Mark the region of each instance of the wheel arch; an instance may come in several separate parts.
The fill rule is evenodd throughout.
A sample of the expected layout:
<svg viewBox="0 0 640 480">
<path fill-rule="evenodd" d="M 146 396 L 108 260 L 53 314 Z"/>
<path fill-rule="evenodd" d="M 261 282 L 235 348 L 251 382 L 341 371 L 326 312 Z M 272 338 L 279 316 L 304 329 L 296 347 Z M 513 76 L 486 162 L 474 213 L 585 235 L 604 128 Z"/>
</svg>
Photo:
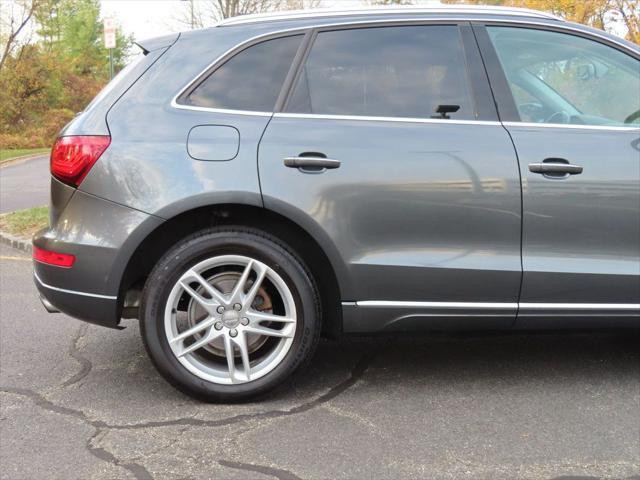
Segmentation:
<svg viewBox="0 0 640 480">
<path fill-rule="evenodd" d="M 323 315 L 322 322 L 324 336 L 337 337 L 342 332 L 342 313 L 341 302 L 345 289 L 350 290 L 343 282 L 347 279 L 345 266 L 328 236 L 311 225 L 302 226 L 288 216 L 276 211 L 255 205 L 234 203 L 224 203 L 197 207 L 177 213 L 146 234 L 133 251 L 128 260 L 119 281 L 119 310 L 125 318 L 136 317 L 140 294 L 145 281 L 152 268 L 169 248 L 181 239 L 197 231 L 211 226 L 228 225 L 239 225 L 257 228 L 274 236 L 284 243 L 300 257 L 314 277 L 320 291 Z"/>
</svg>

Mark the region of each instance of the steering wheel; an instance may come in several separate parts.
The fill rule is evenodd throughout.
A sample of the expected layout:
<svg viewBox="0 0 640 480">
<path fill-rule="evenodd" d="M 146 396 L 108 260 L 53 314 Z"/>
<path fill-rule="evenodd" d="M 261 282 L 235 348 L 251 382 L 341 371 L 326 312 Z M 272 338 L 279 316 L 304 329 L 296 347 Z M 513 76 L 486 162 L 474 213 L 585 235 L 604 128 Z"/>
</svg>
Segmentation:
<svg viewBox="0 0 640 480">
<path fill-rule="evenodd" d="M 544 123 L 569 124 L 571 121 L 571 117 L 567 112 L 563 111 L 559 111 L 554 113 L 547 118 Z"/>
</svg>

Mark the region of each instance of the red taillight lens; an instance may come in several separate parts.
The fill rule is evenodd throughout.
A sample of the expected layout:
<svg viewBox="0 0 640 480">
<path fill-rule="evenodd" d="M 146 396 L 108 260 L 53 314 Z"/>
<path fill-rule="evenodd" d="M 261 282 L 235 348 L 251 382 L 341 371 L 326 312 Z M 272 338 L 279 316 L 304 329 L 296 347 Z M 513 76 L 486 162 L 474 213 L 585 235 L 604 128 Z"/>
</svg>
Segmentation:
<svg viewBox="0 0 640 480">
<path fill-rule="evenodd" d="M 46 250 L 33 246 L 33 258 L 34 260 L 45 264 L 68 268 L 72 267 L 75 261 L 75 256 L 71 254 L 67 254 L 50 251 Z"/>
<path fill-rule="evenodd" d="M 52 175 L 63 182 L 76 187 L 79 186 L 92 167 L 109 145 L 111 140 L 110 136 L 66 136 L 57 138 L 51 153 L 50 166 Z"/>
</svg>

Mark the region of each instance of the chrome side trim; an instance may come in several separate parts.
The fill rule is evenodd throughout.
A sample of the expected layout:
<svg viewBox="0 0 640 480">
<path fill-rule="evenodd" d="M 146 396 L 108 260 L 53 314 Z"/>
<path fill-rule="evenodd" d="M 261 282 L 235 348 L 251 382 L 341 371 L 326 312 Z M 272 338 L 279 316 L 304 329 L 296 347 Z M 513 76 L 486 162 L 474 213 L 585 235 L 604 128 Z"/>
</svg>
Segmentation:
<svg viewBox="0 0 640 480">
<path fill-rule="evenodd" d="M 110 296 L 90 293 L 71 290 L 55 287 L 47 284 L 42 281 L 38 276 L 36 272 L 34 272 L 34 276 L 36 280 L 39 284 L 45 288 L 59 292 L 77 295 L 111 300 L 115 300 L 118 298 L 115 296 Z"/>
<path fill-rule="evenodd" d="M 273 115 L 271 112 L 253 111 L 238 110 L 228 109 L 224 109 L 208 107 L 204 107 L 185 105 L 178 104 L 174 99 L 171 104 L 172 107 L 185 110 L 202 111 L 213 113 L 230 114 L 237 115 L 258 116 L 262 116 L 269 117 Z M 180 96 L 181 94 L 177 95 Z"/>
<path fill-rule="evenodd" d="M 251 112 L 239 110 L 231 110 L 182 105 L 177 103 L 178 98 L 205 73 L 229 55 L 239 51 L 249 44 L 258 40 L 276 35 L 302 33 L 315 28 L 323 28 L 353 26 L 355 28 L 372 24 L 393 24 L 422 22 L 440 24 L 448 22 L 466 22 L 470 20 L 462 14 L 457 16 L 436 18 L 425 18 L 415 17 L 394 19 L 390 18 L 380 18 L 372 20 L 358 21 L 352 21 L 348 19 L 331 23 L 320 23 L 316 24 L 270 31 L 249 38 L 230 48 L 210 63 L 194 77 L 184 85 L 172 99 L 170 103 L 171 107 L 179 109 L 210 112 L 266 116 L 272 115 L 274 112 Z M 588 37 L 599 38 L 607 42 L 616 44 L 624 50 L 633 52 L 636 56 L 640 53 L 626 44 L 596 32 L 586 31 L 572 26 L 563 22 L 552 23 L 541 21 L 527 21 L 488 17 L 477 20 L 482 23 L 496 23 L 515 24 L 527 26 L 551 27 L 569 32 L 579 33 Z M 538 126 L 540 124 L 531 124 Z"/>
<path fill-rule="evenodd" d="M 553 128 L 568 129 L 591 130 L 618 131 L 636 131 L 640 130 L 640 126 L 614 126 L 592 125 L 564 124 L 542 123 L 520 122 L 515 122 L 511 121 L 503 123 L 505 127 L 515 127 L 538 128 Z"/>
<path fill-rule="evenodd" d="M 291 20 L 319 18 L 334 16 L 342 16 L 412 14 L 489 14 L 512 16 L 520 16 L 565 21 L 561 18 L 549 13 L 529 9 L 508 7 L 482 6 L 478 7 L 458 6 L 451 6 L 446 7 L 408 6 L 401 8 L 387 7 L 371 8 L 323 9 L 295 10 L 287 12 L 276 12 L 236 16 L 220 21 L 216 26 L 225 26 L 282 20 Z"/>
<path fill-rule="evenodd" d="M 519 305 L 520 309 L 533 309 L 540 310 L 538 309 L 575 310 L 640 310 L 640 304 L 624 304 L 602 303 L 520 303 Z"/>
<path fill-rule="evenodd" d="M 426 302 L 404 301 L 355 301 L 356 305 L 360 307 L 386 307 L 415 308 L 433 308 L 456 309 L 472 309 L 476 308 L 497 309 L 517 309 L 518 305 L 517 303 L 501 303 L 479 302 Z"/>
<path fill-rule="evenodd" d="M 404 308 L 425 308 L 458 309 L 522 309 L 545 310 L 633 310 L 640 310 L 640 304 L 591 303 L 503 303 L 481 302 L 432 302 L 410 301 L 386 301 L 371 300 L 367 301 L 343 302 L 343 306 L 351 306 L 381 308 L 393 307 Z"/>
<path fill-rule="evenodd" d="M 477 125 L 501 126 L 501 122 L 495 121 L 465 120 L 445 119 L 416 118 L 410 117 L 393 117 L 371 116 L 341 115 L 314 114 L 298 113 L 284 113 L 280 112 L 274 114 L 274 118 L 301 118 L 316 119 L 339 120 L 368 121 L 391 122 L 418 123 L 454 124 Z"/>
</svg>

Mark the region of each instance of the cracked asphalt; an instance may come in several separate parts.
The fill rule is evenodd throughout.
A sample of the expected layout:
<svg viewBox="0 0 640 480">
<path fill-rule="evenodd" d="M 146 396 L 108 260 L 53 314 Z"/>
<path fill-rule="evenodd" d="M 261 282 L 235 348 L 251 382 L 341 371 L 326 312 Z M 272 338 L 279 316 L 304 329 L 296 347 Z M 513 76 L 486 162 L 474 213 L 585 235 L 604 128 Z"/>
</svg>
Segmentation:
<svg viewBox="0 0 640 480">
<path fill-rule="evenodd" d="M 627 333 L 520 335 L 505 334 L 359 338 L 322 342 L 308 372 L 263 402 L 238 405 L 207 405 L 192 400 L 171 388 L 155 372 L 143 349 L 136 322 L 126 320 L 124 332 L 84 324 L 61 314 L 46 314 L 35 295 L 29 259 L 21 252 L 0 245 L 0 478 L 5 479 L 317 479 L 422 478 L 445 479 L 582 479 L 593 478 L 640 479 L 640 336 Z"/>
</svg>

